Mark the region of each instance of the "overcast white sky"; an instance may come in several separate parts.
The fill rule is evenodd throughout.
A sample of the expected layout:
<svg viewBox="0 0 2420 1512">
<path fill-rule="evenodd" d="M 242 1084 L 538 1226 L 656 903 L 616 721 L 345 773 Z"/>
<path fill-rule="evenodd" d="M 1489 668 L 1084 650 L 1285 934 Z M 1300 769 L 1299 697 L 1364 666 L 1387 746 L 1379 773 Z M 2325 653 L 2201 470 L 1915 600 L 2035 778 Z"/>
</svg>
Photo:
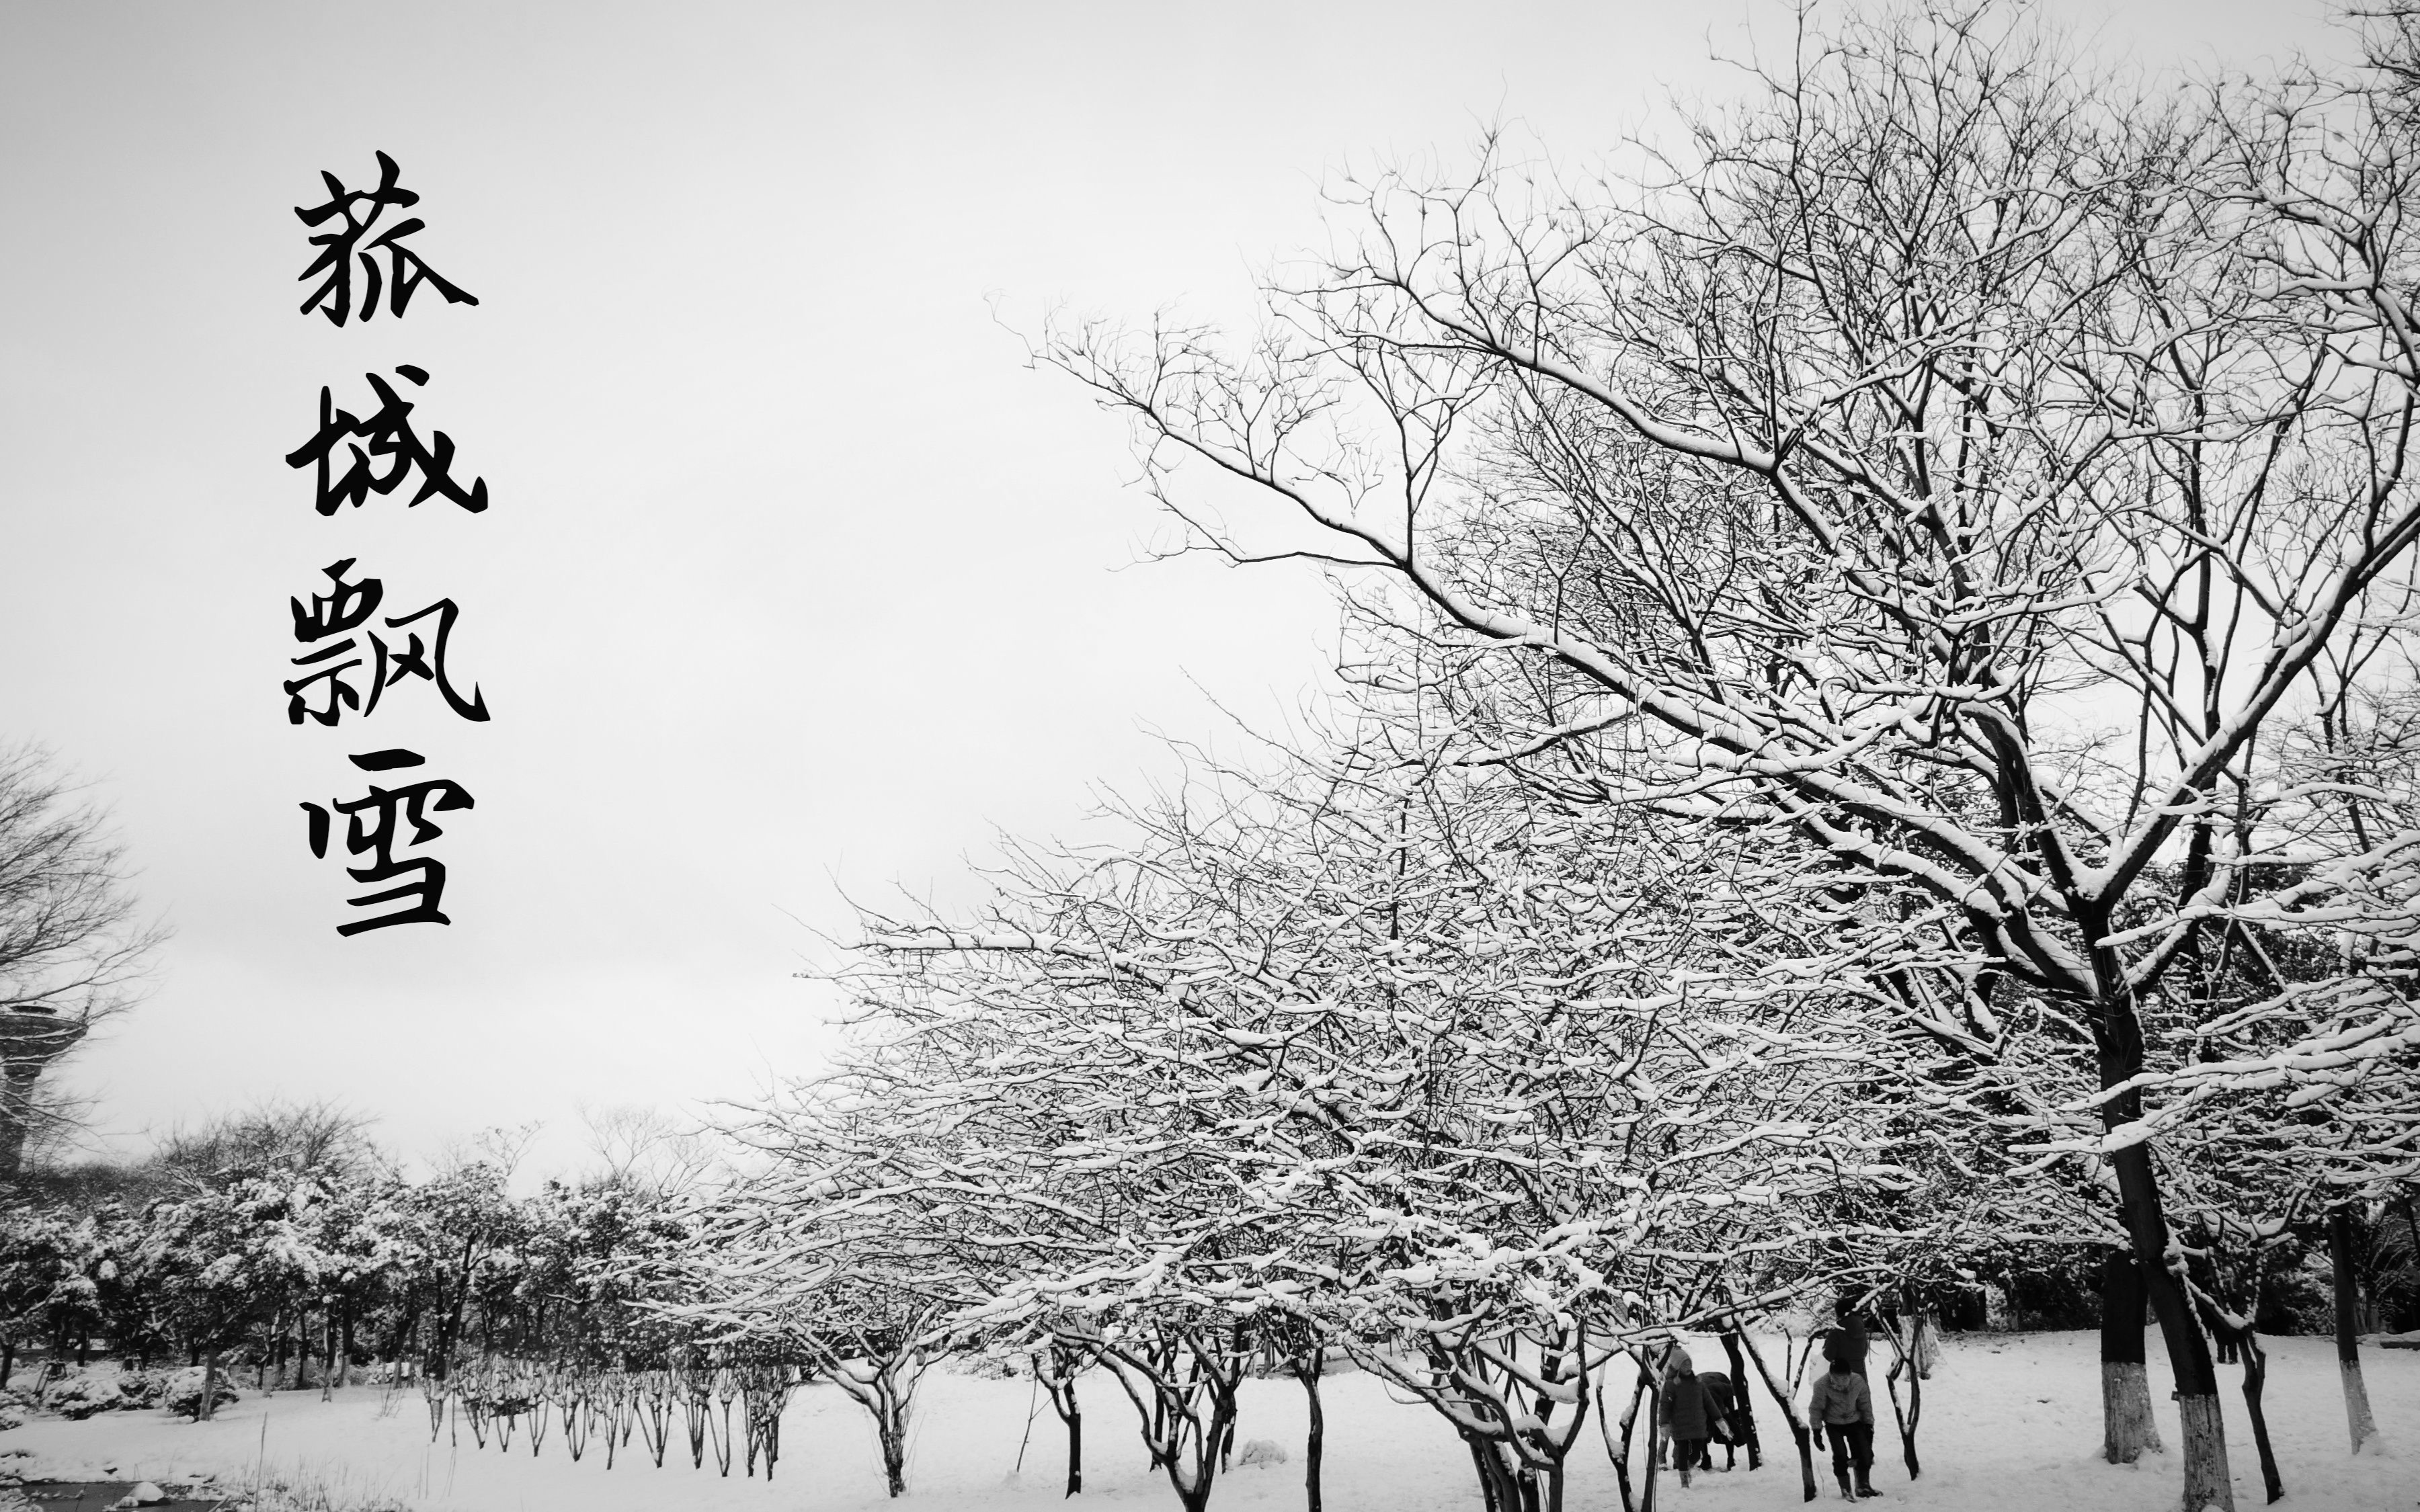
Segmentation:
<svg viewBox="0 0 2420 1512">
<path fill-rule="evenodd" d="M 1333 617 L 1321 581 L 1303 571 L 1136 563 L 1163 527 L 1136 491 L 1123 431 L 1065 381 L 1024 370 L 1017 339 L 1054 302 L 1109 314 L 1243 314 L 1255 267 L 1320 239 L 1318 183 L 1335 167 L 1435 151 L 1458 162 L 1481 121 L 1503 116 L 1577 162 L 1647 121 L 1667 91 L 1722 92 L 1707 54 L 1785 21 L 1775 4 L 706 5 L 6 4 L 0 17 L 0 735 L 48 742 L 114 807 L 147 903 L 174 926 L 153 997 L 74 1070 L 124 1149 L 163 1126 L 272 1096 L 339 1099 L 418 1152 L 487 1125 L 546 1121 L 542 1161 L 579 1159 L 578 1103 L 681 1105 L 814 1065 L 824 1003 L 790 974 L 849 918 L 838 889 L 878 897 L 894 883 L 956 899 L 993 831 L 1067 832 L 1109 785 L 1167 769 L 1153 732 L 1206 739 L 1223 725 L 1203 693 L 1270 722 L 1318 685 Z M 293 728 L 284 718 L 287 601 L 347 555 L 381 578 L 399 610 L 450 595 L 461 608 L 451 670 L 484 689 L 493 721 L 466 725 L 408 684 L 367 722 Z M 404 744 L 477 796 L 439 843 L 454 922 L 337 937 L 350 884 L 307 852 L 299 803 L 361 793 L 345 752 Z M 324 519 L 281 455 L 308 437 L 319 385 L 362 399 L 362 374 L 409 362 L 431 373 L 417 416 L 450 433 L 492 496 L 485 516 L 392 496 Z M 413 244 L 481 304 L 449 308 L 425 288 L 405 317 L 337 329 L 297 312 L 319 169 L 367 181 L 376 148 L 396 157 L 429 224 Z M 2202 66 L 2334 44 L 2312 0 L 2069 4 L 2113 54 Z"/>
</svg>

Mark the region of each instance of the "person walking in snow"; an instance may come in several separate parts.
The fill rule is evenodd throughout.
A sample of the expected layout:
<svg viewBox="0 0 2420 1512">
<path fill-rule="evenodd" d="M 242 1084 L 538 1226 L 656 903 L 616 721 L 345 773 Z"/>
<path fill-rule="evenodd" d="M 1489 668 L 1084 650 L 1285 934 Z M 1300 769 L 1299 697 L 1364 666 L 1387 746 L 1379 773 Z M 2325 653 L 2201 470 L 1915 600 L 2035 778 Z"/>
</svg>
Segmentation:
<svg viewBox="0 0 2420 1512">
<path fill-rule="evenodd" d="M 1882 1495 L 1870 1486 L 1874 1420 L 1869 1385 L 1862 1374 L 1853 1371 L 1842 1358 L 1834 1358 L 1810 1393 L 1807 1411 L 1813 1431 L 1814 1448 L 1823 1449 L 1825 1433 L 1831 1434 L 1833 1465 L 1843 1500 Z"/>
<path fill-rule="evenodd" d="M 1688 1352 L 1676 1342 L 1667 1354 L 1659 1420 L 1672 1444 L 1673 1456 L 1683 1488 L 1689 1486 L 1692 1470 L 1706 1453 L 1712 1412 L 1704 1384 L 1699 1381 Z"/>
</svg>

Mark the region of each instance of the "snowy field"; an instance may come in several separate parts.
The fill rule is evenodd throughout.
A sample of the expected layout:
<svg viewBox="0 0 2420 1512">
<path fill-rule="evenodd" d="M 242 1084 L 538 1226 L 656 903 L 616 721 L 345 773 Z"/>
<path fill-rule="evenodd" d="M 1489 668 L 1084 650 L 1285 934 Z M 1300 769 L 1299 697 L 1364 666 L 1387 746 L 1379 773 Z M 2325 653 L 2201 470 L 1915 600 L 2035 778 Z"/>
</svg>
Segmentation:
<svg viewBox="0 0 2420 1512">
<path fill-rule="evenodd" d="M 323 1404 L 315 1391 L 247 1397 L 207 1425 L 187 1424 L 156 1412 L 102 1414 L 77 1424 L 42 1418 L 0 1437 L 0 1450 L 32 1476 L 169 1477 L 204 1471 L 247 1478 L 257 1465 L 429 1512 L 854 1511 L 886 1506 L 872 1431 L 861 1412 L 829 1386 L 801 1390 L 783 1423 L 782 1462 L 773 1484 L 669 1462 L 659 1471 L 630 1453 L 609 1473 L 596 1446 L 575 1465 L 552 1434 L 535 1458 L 520 1436 L 509 1453 L 429 1437 L 421 1397 L 356 1387 Z M 2100 1461 L 2097 1334 L 1953 1336 L 1927 1391 L 1920 1483 L 1909 1484 L 1887 1420 L 1878 1432 L 1876 1484 L 1893 1504 L 1975 1512 L 2020 1505 L 2066 1512 L 2164 1512 L 2177 1504 L 2176 1422 L 2162 1401 L 2168 1454 L 2130 1469 Z M 2331 1340 L 2272 1339 L 2268 1411 L 2291 1506 L 2383 1512 L 2420 1506 L 2420 1351 L 2364 1350 L 2369 1387 L 2390 1454 L 2350 1458 Z M 1028 1384 L 935 1371 L 920 1393 L 906 1504 L 934 1509 L 1046 1508 L 1061 1504 L 1063 1430 Z M 1377 1381 L 1356 1371 L 1327 1381 L 1326 1505 L 1338 1512 L 1407 1512 L 1478 1505 L 1468 1456 L 1431 1411 L 1390 1400 Z M 1126 1400 L 1105 1375 L 1085 1379 L 1086 1506 L 1175 1507 L 1165 1479 L 1148 1471 Z M 1303 1396 L 1289 1381 L 1247 1382 L 1237 1440 L 1275 1439 L 1290 1453 L 1286 1465 L 1235 1470 L 1218 1484 L 1214 1507 L 1299 1507 Z M 1781 1453 L 1761 1472 L 1706 1475 L 1670 1504 L 1711 1511 L 1796 1506 L 1800 1493 L 1785 1430 L 1763 1401 L 1759 1425 Z M 2261 1506 L 2258 1470 L 2232 1367 L 2226 1369 L 2230 1452 L 2241 1509 Z M 1576 1510 L 1620 1506 L 1602 1443 L 1592 1432 L 1576 1454 L 1567 1505 Z M 1030 1410 L 1037 1408 L 1020 1477 L 1015 1470 Z M 1721 1359 L 1709 1340 L 1699 1358 Z"/>
</svg>

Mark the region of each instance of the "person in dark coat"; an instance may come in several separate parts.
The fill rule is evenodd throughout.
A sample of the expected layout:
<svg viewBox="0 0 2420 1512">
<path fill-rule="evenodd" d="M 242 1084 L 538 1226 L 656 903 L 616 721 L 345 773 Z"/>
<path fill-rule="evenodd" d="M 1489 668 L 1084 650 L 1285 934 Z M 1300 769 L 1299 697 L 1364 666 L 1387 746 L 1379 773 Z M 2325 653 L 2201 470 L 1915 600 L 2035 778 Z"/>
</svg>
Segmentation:
<svg viewBox="0 0 2420 1512">
<path fill-rule="evenodd" d="M 1688 1487 L 1692 1471 L 1705 1456 L 1713 1412 L 1704 1388 L 1685 1350 L 1675 1344 L 1667 1354 L 1662 1399 L 1659 1414 L 1660 1422 L 1672 1443 L 1674 1460 L 1683 1487 Z"/>
<path fill-rule="evenodd" d="M 1849 1501 L 1882 1495 L 1870 1486 L 1874 1420 L 1870 1390 L 1866 1378 L 1849 1369 L 1844 1360 L 1835 1359 L 1811 1391 L 1807 1410 L 1815 1448 L 1823 1449 L 1826 1433 L 1831 1434 L 1834 1469 L 1842 1497 Z"/>
<path fill-rule="evenodd" d="M 1827 1332 L 1823 1348 L 1823 1358 L 1829 1363 L 1838 1363 L 1862 1380 L 1866 1377 L 1866 1363 L 1870 1342 L 1869 1335 L 1850 1297 L 1843 1296 L 1835 1303 L 1836 1326 Z"/>
<path fill-rule="evenodd" d="M 1712 1472 L 1716 1468 L 1712 1462 L 1711 1448 L 1714 1443 L 1722 1443 L 1727 1449 L 1726 1472 L 1736 1468 L 1739 1437 L 1733 1414 L 1737 1406 L 1737 1393 L 1733 1382 L 1727 1373 L 1718 1371 L 1699 1372 L 1697 1379 L 1703 1391 L 1706 1407 L 1708 1437 L 1696 1467 Z"/>
</svg>

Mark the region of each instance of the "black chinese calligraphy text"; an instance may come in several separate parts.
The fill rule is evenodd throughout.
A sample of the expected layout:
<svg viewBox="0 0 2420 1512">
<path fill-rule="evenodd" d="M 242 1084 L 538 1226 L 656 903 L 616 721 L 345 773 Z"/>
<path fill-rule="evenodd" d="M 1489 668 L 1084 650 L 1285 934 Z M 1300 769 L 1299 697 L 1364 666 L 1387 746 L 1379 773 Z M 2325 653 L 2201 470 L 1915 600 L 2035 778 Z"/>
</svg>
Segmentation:
<svg viewBox="0 0 2420 1512">
<path fill-rule="evenodd" d="M 467 699 L 452 685 L 446 667 L 448 644 L 458 611 L 449 597 L 410 613 L 389 616 L 381 622 L 387 630 L 401 630 L 435 616 L 427 640 L 415 630 L 395 640 L 367 625 L 383 602 L 383 582 L 376 577 L 347 582 L 354 559 L 347 558 L 322 569 L 333 584 L 330 593 L 289 601 L 295 640 L 314 648 L 291 659 L 303 674 L 284 683 L 289 723 L 302 724 L 306 718 L 334 727 L 348 709 L 365 717 L 375 711 L 385 689 L 411 676 L 433 683 L 449 707 L 465 719 L 484 722 L 490 717 L 481 692 L 474 683 Z M 348 675 L 366 666 L 368 671 L 357 679 Z"/>
<path fill-rule="evenodd" d="M 285 457 L 289 468 L 316 467 L 316 511 L 322 516 L 333 516 L 342 503 L 359 507 L 372 492 L 382 496 L 396 490 L 414 470 L 422 475 L 421 487 L 407 502 L 411 507 L 432 497 L 443 497 L 470 513 L 481 513 L 489 507 L 484 479 L 474 479 L 467 490 L 454 480 L 450 471 L 455 447 L 448 434 L 436 430 L 425 443 L 408 419 L 414 407 L 380 376 L 365 375 L 380 404 L 365 419 L 334 407 L 331 389 L 321 387 L 318 428 L 313 438 Z M 416 366 L 402 363 L 395 371 L 416 386 L 425 386 L 430 375 Z M 338 442 L 344 442 L 351 462 L 339 476 L 332 466 Z"/>
<path fill-rule="evenodd" d="M 410 901 L 408 907 L 335 926 L 340 936 L 407 923 L 450 924 L 450 918 L 439 907 L 447 874 L 442 863 L 427 856 L 397 858 L 394 853 L 400 846 L 417 846 L 440 837 L 444 831 L 428 814 L 474 809 L 473 795 L 455 782 L 442 779 L 420 781 L 391 789 L 372 783 L 365 796 L 321 805 L 304 802 L 312 856 L 326 858 L 335 815 L 346 819 L 346 849 L 350 856 L 370 857 L 365 865 L 346 868 L 348 876 L 365 885 L 410 880 L 348 900 L 349 907 L 369 908 Z M 423 765 L 426 758 L 409 749 L 392 748 L 349 756 L 355 765 L 365 771 L 387 771 Z"/>
<path fill-rule="evenodd" d="M 321 251 L 300 279 L 324 278 L 300 309 L 306 315 L 316 310 L 340 328 L 355 311 L 355 269 L 363 281 L 357 310 L 363 322 L 372 318 L 383 283 L 388 293 L 390 313 L 402 317 L 413 291 L 424 281 L 436 288 L 449 303 L 477 304 L 477 299 L 435 272 L 403 239 L 426 227 L 418 216 L 402 219 L 380 228 L 387 209 L 407 209 L 418 202 L 418 193 L 398 187 L 399 171 L 394 160 L 382 151 L 376 154 L 380 177 L 375 190 L 350 191 L 333 173 L 321 172 L 330 198 L 318 207 L 294 208 L 299 219 L 312 228 L 335 221 L 333 228 L 308 239 Z M 376 255 L 384 253 L 389 268 L 382 277 Z"/>
</svg>

